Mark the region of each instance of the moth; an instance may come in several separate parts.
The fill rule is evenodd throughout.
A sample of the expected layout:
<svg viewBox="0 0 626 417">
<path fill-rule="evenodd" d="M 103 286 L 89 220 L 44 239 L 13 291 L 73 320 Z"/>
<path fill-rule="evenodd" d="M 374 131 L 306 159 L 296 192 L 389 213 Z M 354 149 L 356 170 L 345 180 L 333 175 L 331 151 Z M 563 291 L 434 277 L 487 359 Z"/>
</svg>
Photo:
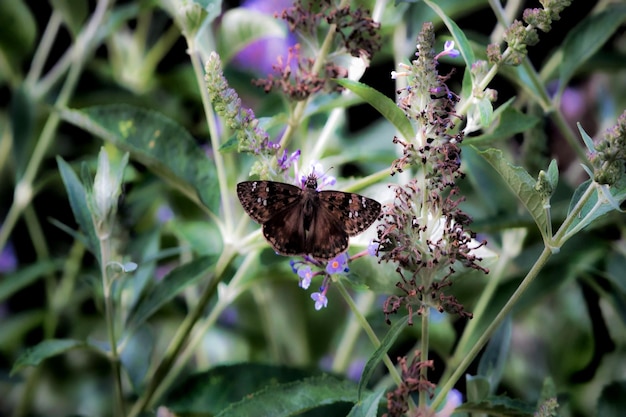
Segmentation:
<svg viewBox="0 0 626 417">
<path fill-rule="evenodd" d="M 353 193 L 329 190 L 317 191 L 317 175 L 309 174 L 302 188 L 286 183 L 270 181 L 248 181 L 237 183 L 237 195 L 245 211 L 253 220 L 262 225 L 263 235 L 277 253 L 288 256 L 308 255 L 319 260 L 330 260 L 347 249 L 349 237 L 357 235 L 367 229 L 379 216 L 381 209 L 381 204 L 373 199 Z"/>
</svg>

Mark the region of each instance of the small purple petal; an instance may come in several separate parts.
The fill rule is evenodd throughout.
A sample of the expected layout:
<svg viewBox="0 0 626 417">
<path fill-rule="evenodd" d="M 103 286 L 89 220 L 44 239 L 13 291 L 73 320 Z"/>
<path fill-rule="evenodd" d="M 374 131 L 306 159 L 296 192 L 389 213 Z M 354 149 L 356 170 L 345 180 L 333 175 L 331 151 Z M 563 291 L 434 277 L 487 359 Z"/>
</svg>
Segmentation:
<svg viewBox="0 0 626 417">
<path fill-rule="evenodd" d="M 377 254 L 379 247 L 379 242 L 376 242 L 372 241 L 368 246 L 368 254 L 371 256 L 377 256 Z"/>
<path fill-rule="evenodd" d="M 343 272 L 347 272 L 347 265 L 348 257 L 346 253 L 344 252 L 329 261 L 326 267 L 326 272 L 330 274 L 334 274 Z"/>
<path fill-rule="evenodd" d="M 316 292 L 312 294 L 311 293 L 311 297 L 315 302 L 315 308 L 318 312 L 322 308 L 323 308 L 327 307 L 328 301 L 324 293 Z"/>
<path fill-rule="evenodd" d="M 0 272 L 5 273 L 9 273 L 15 271 L 18 263 L 13 246 L 9 241 L 3 250 L 0 254 Z"/>
<path fill-rule="evenodd" d="M 309 288 L 313 274 L 311 269 L 309 265 L 297 271 L 300 278 L 299 286 L 305 290 Z"/>
</svg>

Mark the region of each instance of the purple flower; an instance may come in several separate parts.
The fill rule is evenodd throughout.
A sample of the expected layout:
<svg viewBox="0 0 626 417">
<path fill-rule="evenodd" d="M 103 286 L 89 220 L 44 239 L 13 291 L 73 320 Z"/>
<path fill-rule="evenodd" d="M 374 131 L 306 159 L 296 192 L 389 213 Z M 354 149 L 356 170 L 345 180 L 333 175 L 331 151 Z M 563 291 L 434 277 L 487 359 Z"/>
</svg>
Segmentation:
<svg viewBox="0 0 626 417">
<path fill-rule="evenodd" d="M 299 286 L 305 290 L 309 288 L 313 274 L 313 273 L 311 269 L 308 265 L 298 270 L 297 273 L 300 278 L 299 282 Z"/>
<path fill-rule="evenodd" d="M 282 156 L 278 158 L 277 162 L 279 167 L 281 171 L 286 171 L 299 159 L 301 152 L 299 149 L 293 152 L 289 156 L 286 149 L 285 149 Z"/>
<path fill-rule="evenodd" d="M 462 402 L 462 394 L 458 391 L 454 389 L 450 390 L 446 397 L 446 401 L 442 409 L 436 413 L 436 417 L 447 417 L 451 416 L 454 411 Z"/>
<path fill-rule="evenodd" d="M 157 219 L 159 223 L 163 224 L 174 218 L 174 213 L 172 209 L 169 205 L 165 204 L 162 204 L 158 207 L 157 212 Z"/>
<path fill-rule="evenodd" d="M 445 42 L 443 51 L 436 55 L 435 59 L 439 60 L 438 59 L 444 56 L 448 56 L 451 58 L 455 58 L 459 56 L 460 55 L 460 51 L 456 49 L 454 49 L 455 44 L 454 41 L 449 40 Z"/>
<path fill-rule="evenodd" d="M 0 272 L 5 273 L 9 273 L 14 271 L 17 267 L 17 259 L 12 243 L 8 241 L 5 247 L 0 254 Z"/>
<path fill-rule="evenodd" d="M 326 267 L 326 272 L 329 274 L 343 273 L 347 273 L 350 269 L 347 267 L 348 257 L 345 252 L 338 255 L 334 258 L 329 261 Z"/>
<path fill-rule="evenodd" d="M 328 300 L 325 294 L 325 289 L 321 291 L 323 292 L 316 292 L 312 294 L 311 293 L 311 297 L 315 302 L 315 309 L 319 311 L 322 307 L 323 308 L 327 307 L 328 301 Z"/>
<path fill-rule="evenodd" d="M 268 37 L 257 39 L 241 49 L 239 53 L 233 58 L 233 62 L 236 66 L 263 74 L 271 73 L 278 57 L 286 57 L 288 53 L 288 48 L 296 43 L 296 38 L 292 33 L 288 33 L 287 36 L 279 37 Z M 262 1 L 256 0 L 244 1 L 240 7 L 263 13 L 271 16 L 275 13 L 279 13 L 284 9 L 292 5 L 292 1 L 286 0 Z"/>
<path fill-rule="evenodd" d="M 372 256 L 376 257 L 380 246 L 379 242 L 371 241 L 367 249 L 369 255 Z"/>
</svg>

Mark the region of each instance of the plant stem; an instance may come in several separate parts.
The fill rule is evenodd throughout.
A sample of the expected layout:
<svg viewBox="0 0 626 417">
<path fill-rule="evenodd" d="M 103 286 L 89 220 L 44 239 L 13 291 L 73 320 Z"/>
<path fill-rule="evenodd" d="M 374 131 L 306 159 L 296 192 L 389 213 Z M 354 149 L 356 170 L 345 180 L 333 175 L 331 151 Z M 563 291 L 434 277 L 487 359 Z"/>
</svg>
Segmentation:
<svg viewBox="0 0 626 417">
<path fill-rule="evenodd" d="M 147 379 L 149 382 L 143 394 L 134 405 L 129 413 L 129 417 L 136 417 L 149 406 L 156 393 L 160 388 L 162 382 L 171 370 L 180 353 L 188 340 L 192 329 L 204 312 L 209 302 L 215 294 L 217 286 L 221 279 L 228 264 L 233 258 L 235 254 L 232 250 L 225 249 L 218 260 L 215 267 L 215 272 L 211 275 L 205 288 L 193 310 L 187 315 L 174 336 L 164 355 L 162 360 L 154 371 L 150 373 Z"/>
<path fill-rule="evenodd" d="M 337 280 L 332 283 L 338 290 L 350 308 L 355 317 L 376 349 L 381 345 L 380 341 L 371 327 L 369 323 L 357 307 L 354 301 L 341 281 Z M 384 355 L 383 361 L 396 385 L 401 385 L 402 383 L 401 375 L 397 371 L 388 355 Z"/>
<path fill-rule="evenodd" d="M 444 401 L 447 393 L 459 379 L 489 340 L 491 336 L 498 328 L 508 314 L 510 313 L 517 302 L 530 286 L 548 260 L 556 249 L 560 248 L 571 235 L 566 235 L 570 226 L 582 210 L 595 191 L 595 187 L 590 185 L 586 191 L 556 233 L 553 239 L 553 245 L 544 249 L 526 276 L 504 306 L 467 354 L 463 358 L 450 377 L 443 384 L 438 394 L 432 404 L 433 409 L 438 408 Z"/>
</svg>

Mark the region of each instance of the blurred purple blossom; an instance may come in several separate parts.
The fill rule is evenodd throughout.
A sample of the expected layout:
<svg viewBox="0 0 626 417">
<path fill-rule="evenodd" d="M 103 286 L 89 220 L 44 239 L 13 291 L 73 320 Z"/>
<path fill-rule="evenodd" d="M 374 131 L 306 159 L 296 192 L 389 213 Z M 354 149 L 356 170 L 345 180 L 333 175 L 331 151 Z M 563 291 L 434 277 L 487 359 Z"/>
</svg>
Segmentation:
<svg viewBox="0 0 626 417">
<path fill-rule="evenodd" d="M 14 271 L 17 267 L 17 260 L 14 249 L 11 243 L 8 241 L 5 247 L 0 254 L 0 273 L 9 273 Z"/>
<path fill-rule="evenodd" d="M 295 37 L 290 31 L 286 37 L 269 37 L 257 40 L 244 47 L 233 59 L 233 64 L 238 67 L 243 69 L 250 70 L 263 74 L 267 74 L 272 72 L 279 56 L 287 57 L 289 47 L 294 45 L 296 41 Z M 292 5 L 292 1 L 284 0 L 271 0 L 267 1 L 257 0 L 249 0 L 242 3 L 240 7 L 270 15 L 278 13 Z"/>
</svg>

